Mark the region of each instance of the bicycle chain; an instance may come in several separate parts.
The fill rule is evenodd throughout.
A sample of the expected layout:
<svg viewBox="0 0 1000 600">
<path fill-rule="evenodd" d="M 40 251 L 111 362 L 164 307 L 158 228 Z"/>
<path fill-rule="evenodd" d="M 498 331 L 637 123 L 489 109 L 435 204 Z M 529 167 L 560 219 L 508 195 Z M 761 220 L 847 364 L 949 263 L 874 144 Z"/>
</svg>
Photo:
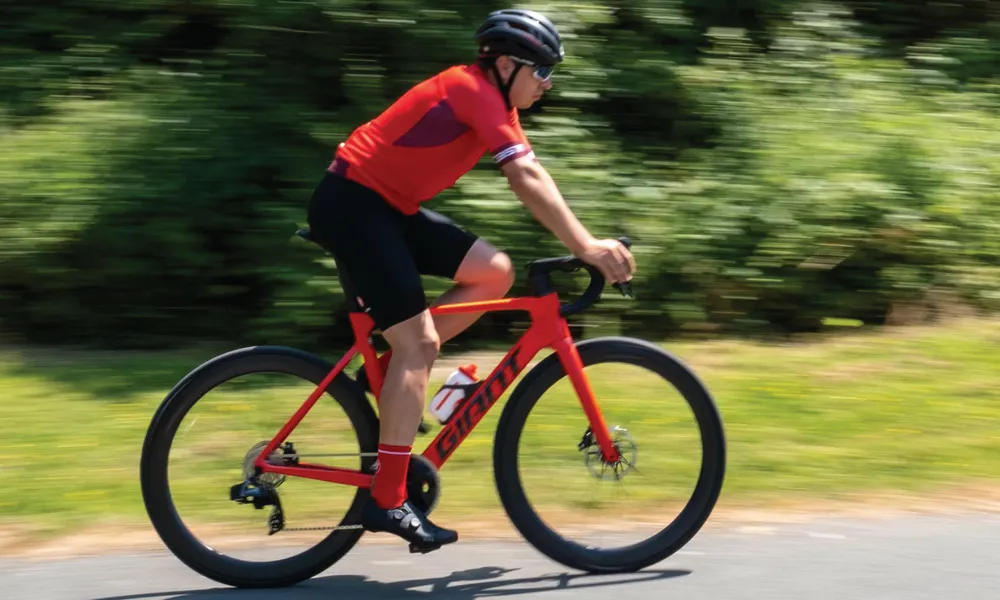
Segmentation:
<svg viewBox="0 0 1000 600">
<path fill-rule="evenodd" d="M 346 457 L 350 456 L 354 457 L 358 456 L 365 457 L 377 457 L 377 453 L 370 452 L 366 453 L 329 453 L 309 454 L 305 455 L 297 453 L 279 454 L 276 449 L 275 453 L 279 459 L 298 459 L 307 456 L 311 458 L 320 457 Z M 355 530 L 364 529 L 363 525 L 356 524 L 354 525 L 322 526 L 308 527 L 284 527 L 276 533 L 287 532 L 326 531 L 349 530 Z"/>
<path fill-rule="evenodd" d="M 357 525 L 325 526 L 292 528 L 283 528 L 281 532 L 292 532 L 315 531 L 338 530 L 352 530 L 363 529 L 363 525 L 358 524 Z"/>
</svg>

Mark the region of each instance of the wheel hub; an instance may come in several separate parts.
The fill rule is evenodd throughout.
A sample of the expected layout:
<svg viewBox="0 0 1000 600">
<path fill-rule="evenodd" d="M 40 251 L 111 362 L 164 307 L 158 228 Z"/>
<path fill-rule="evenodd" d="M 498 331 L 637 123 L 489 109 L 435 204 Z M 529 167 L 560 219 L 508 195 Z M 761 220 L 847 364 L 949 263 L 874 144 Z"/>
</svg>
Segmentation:
<svg viewBox="0 0 1000 600">
<path fill-rule="evenodd" d="M 627 429 L 615 425 L 609 429 L 612 436 L 612 442 L 619 455 L 618 460 L 613 462 L 604 459 L 602 450 L 590 428 L 587 429 L 579 446 L 584 455 L 585 463 L 588 469 L 595 478 L 621 480 L 637 465 L 637 444 Z"/>
<path fill-rule="evenodd" d="M 248 480 L 255 477 L 260 484 L 274 488 L 279 486 L 285 481 L 285 475 L 271 472 L 257 474 L 255 465 L 256 461 L 271 441 L 265 440 L 254 445 L 248 452 L 243 461 L 243 477 Z M 297 464 L 297 454 L 291 442 L 287 442 L 281 447 L 273 451 L 266 462 L 279 465 L 288 465 Z"/>
</svg>

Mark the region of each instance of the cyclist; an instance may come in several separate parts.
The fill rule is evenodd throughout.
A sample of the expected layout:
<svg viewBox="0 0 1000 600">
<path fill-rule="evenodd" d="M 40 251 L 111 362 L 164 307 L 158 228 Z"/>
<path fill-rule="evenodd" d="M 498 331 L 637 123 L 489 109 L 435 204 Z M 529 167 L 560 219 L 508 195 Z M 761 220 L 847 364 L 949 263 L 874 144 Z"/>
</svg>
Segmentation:
<svg viewBox="0 0 1000 600">
<path fill-rule="evenodd" d="M 412 550 L 428 551 L 457 540 L 457 532 L 438 527 L 407 500 L 405 481 L 412 447 L 423 413 L 430 371 L 442 343 L 469 327 L 482 313 L 430 316 L 420 274 L 449 278 L 456 284 L 433 304 L 491 300 L 505 296 L 516 276 L 510 258 L 491 244 L 422 204 L 453 184 L 489 151 L 517 197 L 573 254 L 598 268 L 611 283 L 630 281 L 636 266 L 631 253 L 616 240 L 594 238 L 572 213 L 546 170 L 537 161 L 519 122 L 518 109 L 527 109 L 551 88 L 551 74 L 564 55 L 560 34 L 547 18 L 533 11 L 509 9 L 491 12 L 475 34 L 480 53 L 476 63 L 451 67 L 415 85 L 377 117 L 355 129 L 339 148 L 310 201 L 307 218 L 314 238 L 334 256 L 345 292 L 370 314 L 391 349 L 379 358 L 387 370 L 379 401 L 380 437 L 371 497 L 363 509 L 362 524 L 366 530 L 392 533 L 410 542 Z"/>
</svg>

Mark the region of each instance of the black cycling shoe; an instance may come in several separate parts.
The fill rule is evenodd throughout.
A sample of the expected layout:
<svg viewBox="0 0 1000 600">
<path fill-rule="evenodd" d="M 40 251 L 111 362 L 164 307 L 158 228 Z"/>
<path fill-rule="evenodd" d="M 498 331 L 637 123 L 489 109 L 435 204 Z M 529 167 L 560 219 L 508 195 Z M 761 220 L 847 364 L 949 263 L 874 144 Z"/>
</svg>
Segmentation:
<svg viewBox="0 0 1000 600">
<path fill-rule="evenodd" d="M 441 528 L 433 524 L 424 513 L 407 501 L 397 508 L 391 509 L 381 509 L 372 498 L 362 508 L 361 523 L 366 531 L 383 532 L 397 535 L 410 543 L 410 553 L 427 553 L 458 540 L 457 532 Z"/>
<path fill-rule="evenodd" d="M 355 379 L 358 384 L 367 395 L 372 393 L 364 365 L 358 369 L 355 375 Z M 431 431 L 431 427 L 422 417 L 420 423 L 418 426 L 418 432 L 421 434 L 426 434 Z"/>
</svg>

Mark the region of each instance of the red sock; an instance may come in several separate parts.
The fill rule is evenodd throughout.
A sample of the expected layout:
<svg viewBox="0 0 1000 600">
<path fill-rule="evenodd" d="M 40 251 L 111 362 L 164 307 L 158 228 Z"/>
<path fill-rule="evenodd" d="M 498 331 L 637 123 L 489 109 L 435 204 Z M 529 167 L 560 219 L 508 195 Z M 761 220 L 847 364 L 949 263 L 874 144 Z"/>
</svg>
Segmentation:
<svg viewBox="0 0 1000 600">
<path fill-rule="evenodd" d="M 378 465 L 372 488 L 372 496 L 378 506 L 384 509 L 398 508 L 407 498 L 406 485 L 405 485 L 408 467 L 412 446 L 401 446 L 389 445 L 380 443 L 378 447 Z"/>
</svg>

